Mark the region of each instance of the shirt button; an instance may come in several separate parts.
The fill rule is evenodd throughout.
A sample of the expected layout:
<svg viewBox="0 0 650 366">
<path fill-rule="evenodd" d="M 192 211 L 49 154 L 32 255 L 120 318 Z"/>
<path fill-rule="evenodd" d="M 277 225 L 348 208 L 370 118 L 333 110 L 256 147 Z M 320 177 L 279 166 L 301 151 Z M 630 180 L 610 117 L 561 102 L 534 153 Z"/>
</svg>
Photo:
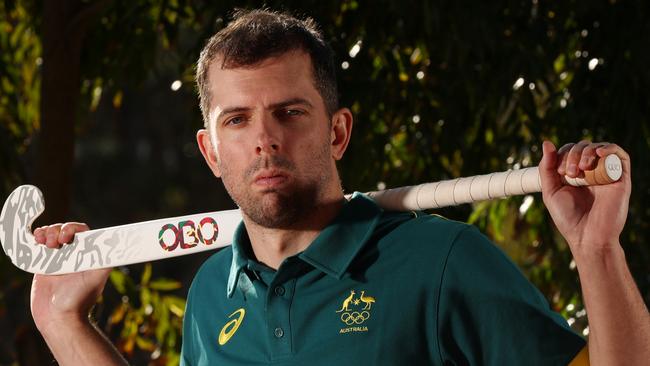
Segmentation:
<svg viewBox="0 0 650 366">
<path fill-rule="evenodd" d="M 275 334 L 276 338 L 282 338 L 284 334 L 284 332 L 282 328 L 278 327 L 274 329 L 274 336 Z"/>
<path fill-rule="evenodd" d="M 274 289 L 276 295 L 281 297 L 282 296 L 285 294 L 285 290 L 284 287 L 280 286 L 275 287 L 275 291 Z"/>
</svg>

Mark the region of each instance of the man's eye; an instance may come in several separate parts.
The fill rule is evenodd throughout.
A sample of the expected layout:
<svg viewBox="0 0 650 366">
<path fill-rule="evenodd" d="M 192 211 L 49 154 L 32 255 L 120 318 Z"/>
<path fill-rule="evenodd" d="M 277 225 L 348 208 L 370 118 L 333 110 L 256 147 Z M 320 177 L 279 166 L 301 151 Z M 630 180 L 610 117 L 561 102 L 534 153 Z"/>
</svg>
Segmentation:
<svg viewBox="0 0 650 366">
<path fill-rule="evenodd" d="M 298 116 L 303 114 L 303 112 L 299 110 L 291 109 L 287 109 L 285 112 L 286 115 L 291 116 Z"/>
<path fill-rule="evenodd" d="M 234 117 L 227 120 L 226 119 L 225 125 L 237 125 L 242 123 L 243 121 L 244 123 L 244 118 L 242 117 Z"/>
</svg>

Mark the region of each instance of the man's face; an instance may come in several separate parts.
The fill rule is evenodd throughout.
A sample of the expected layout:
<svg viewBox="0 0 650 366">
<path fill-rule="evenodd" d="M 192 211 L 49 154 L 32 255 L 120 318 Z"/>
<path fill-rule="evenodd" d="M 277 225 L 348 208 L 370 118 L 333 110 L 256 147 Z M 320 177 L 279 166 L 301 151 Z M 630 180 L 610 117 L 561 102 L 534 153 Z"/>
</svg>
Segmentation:
<svg viewBox="0 0 650 366">
<path fill-rule="evenodd" d="M 256 66 L 227 69 L 221 69 L 221 59 L 212 62 L 209 72 L 209 81 L 211 89 L 210 118 L 207 131 L 200 131 L 197 137 L 202 153 L 216 176 L 221 177 L 228 192 L 246 216 L 262 227 L 287 228 L 298 222 L 333 189 L 340 187 L 334 161 L 340 159 L 347 143 L 351 126 L 351 116 L 347 110 L 337 112 L 331 120 L 326 112 L 324 102 L 314 85 L 311 61 L 306 53 L 296 51 L 266 60 Z M 341 123 L 347 124 L 344 139 L 340 135 Z"/>
</svg>

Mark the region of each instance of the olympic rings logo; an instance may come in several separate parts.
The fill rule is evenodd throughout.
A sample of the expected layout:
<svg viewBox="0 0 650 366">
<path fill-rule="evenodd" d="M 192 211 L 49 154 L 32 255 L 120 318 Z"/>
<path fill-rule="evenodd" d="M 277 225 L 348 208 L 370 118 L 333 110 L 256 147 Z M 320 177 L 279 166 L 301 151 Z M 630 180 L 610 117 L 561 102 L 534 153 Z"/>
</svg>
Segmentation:
<svg viewBox="0 0 650 366">
<path fill-rule="evenodd" d="M 346 312 L 341 315 L 341 321 L 345 323 L 346 325 L 361 324 L 370 318 L 370 312 L 366 311 L 359 312 L 353 311 L 355 312 Z"/>
</svg>

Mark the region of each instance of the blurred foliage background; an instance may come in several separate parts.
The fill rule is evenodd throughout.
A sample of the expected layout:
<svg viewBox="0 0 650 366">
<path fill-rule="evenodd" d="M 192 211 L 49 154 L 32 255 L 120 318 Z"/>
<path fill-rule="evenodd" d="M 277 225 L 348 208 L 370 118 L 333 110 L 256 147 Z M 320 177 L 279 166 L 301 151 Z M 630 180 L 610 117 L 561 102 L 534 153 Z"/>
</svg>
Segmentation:
<svg viewBox="0 0 650 366">
<path fill-rule="evenodd" d="M 622 238 L 629 264 L 646 302 L 650 303 L 649 245 L 650 203 L 650 129 L 647 91 L 650 86 L 649 3 L 641 0 L 547 1 L 534 0 L 484 1 L 265 1 L 268 7 L 316 18 L 337 54 L 342 103 L 352 108 L 356 120 L 351 145 L 340 168 L 346 190 L 370 190 L 537 165 L 543 138 L 559 144 L 587 139 L 617 142 L 631 154 L 633 163 L 633 194 L 628 222 Z M 202 126 L 193 80 L 194 63 L 206 39 L 226 24 L 233 7 L 262 7 L 257 1 L 113 0 L 1 0 L 0 5 L 0 198 L 2 202 L 15 187 L 26 182 L 38 185 L 45 193 L 47 210 L 39 224 L 77 220 L 99 227 L 233 207 L 220 183 L 206 169 L 195 144 L 195 131 Z M 95 315 L 99 325 L 133 364 L 177 365 L 184 300 L 192 276 L 207 254 L 115 269 Z M 577 274 L 565 242 L 555 231 L 538 194 L 446 209 L 437 213 L 478 225 L 518 263 L 524 273 L 543 291 L 554 309 L 562 313 L 579 333 L 589 334 Z M 0 255 L 0 365 L 42 365 L 52 361 L 31 320 L 28 298 L 31 276 L 14 268 L 5 256 Z"/>
</svg>

